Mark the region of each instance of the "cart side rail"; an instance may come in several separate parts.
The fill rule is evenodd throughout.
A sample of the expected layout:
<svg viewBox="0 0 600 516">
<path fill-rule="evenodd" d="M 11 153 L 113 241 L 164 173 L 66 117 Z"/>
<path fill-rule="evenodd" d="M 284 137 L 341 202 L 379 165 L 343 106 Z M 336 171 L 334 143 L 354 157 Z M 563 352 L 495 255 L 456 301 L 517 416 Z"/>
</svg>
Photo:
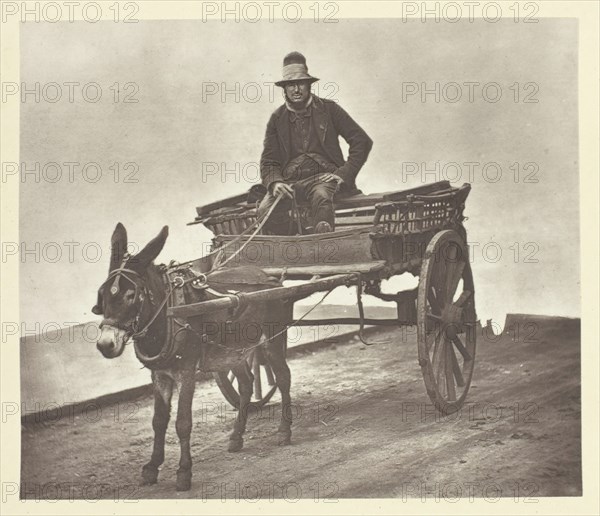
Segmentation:
<svg viewBox="0 0 600 516">
<path fill-rule="evenodd" d="M 450 221 L 460 222 L 465 200 L 470 190 L 470 185 L 466 183 L 460 187 L 451 187 L 449 182 L 445 181 L 398 192 L 355 196 L 336 202 L 335 224 L 339 229 L 366 228 L 382 225 L 377 229 L 385 233 L 400 234 L 418 232 L 437 227 L 446 227 Z M 256 223 L 256 204 L 245 202 L 234 206 L 225 206 L 215 203 L 203 207 L 202 213 L 192 224 L 202 223 L 216 235 L 238 235 Z M 299 209 L 302 218 L 306 218 L 310 206 L 300 204 Z M 219 207 L 207 213 L 206 207 Z"/>
</svg>

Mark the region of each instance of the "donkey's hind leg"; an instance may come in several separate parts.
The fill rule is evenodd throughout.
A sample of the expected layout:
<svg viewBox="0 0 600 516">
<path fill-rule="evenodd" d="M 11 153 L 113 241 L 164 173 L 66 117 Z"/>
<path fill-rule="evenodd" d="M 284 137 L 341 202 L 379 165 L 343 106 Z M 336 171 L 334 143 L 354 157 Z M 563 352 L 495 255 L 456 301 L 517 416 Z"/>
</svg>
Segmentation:
<svg viewBox="0 0 600 516">
<path fill-rule="evenodd" d="M 240 407 L 234 424 L 234 428 L 231 434 L 228 449 L 229 452 L 236 452 L 242 449 L 243 445 L 243 435 L 245 431 L 249 407 L 253 391 L 253 385 L 254 377 L 247 362 L 244 361 L 232 371 L 238 380 L 240 399 Z"/>
<path fill-rule="evenodd" d="M 173 379 L 169 376 L 159 371 L 152 371 L 152 379 L 154 390 L 154 413 L 152 423 L 154 434 L 154 440 L 152 456 L 149 462 L 142 467 L 142 474 L 141 485 L 153 484 L 157 482 L 159 466 L 163 464 L 164 458 L 165 436 L 170 417 L 172 393 L 173 393 Z"/>
</svg>

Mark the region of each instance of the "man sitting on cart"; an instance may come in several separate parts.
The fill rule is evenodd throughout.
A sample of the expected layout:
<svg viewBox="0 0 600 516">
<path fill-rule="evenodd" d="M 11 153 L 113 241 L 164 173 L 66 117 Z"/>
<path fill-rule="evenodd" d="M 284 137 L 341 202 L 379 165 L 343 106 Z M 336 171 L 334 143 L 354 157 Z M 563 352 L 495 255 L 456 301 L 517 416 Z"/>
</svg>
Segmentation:
<svg viewBox="0 0 600 516">
<path fill-rule="evenodd" d="M 296 51 L 285 56 L 283 63 L 283 80 L 274 83 L 284 89 L 285 103 L 272 114 L 267 126 L 260 166 L 262 183 L 267 191 L 257 210 L 258 220 L 264 219 L 279 196 L 284 195 L 263 226 L 263 234 L 297 234 L 296 226 L 291 223 L 289 211 L 295 201 L 307 200 L 310 204 L 310 227 L 306 228 L 307 232 L 322 233 L 333 231 L 335 222 L 334 195 L 339 190 L 341 194 L 351 195 L 357 193 L 355 178 L 368 157 L 373 142 L 362 128 L 334 101 L 320 98 L 311 93 L 311 84 L 319 79 L 309 75 L 305 57 Z M 339 143 L 340 134 L 349 145 L 348 158 L 345 162 Z"/>
</svg>

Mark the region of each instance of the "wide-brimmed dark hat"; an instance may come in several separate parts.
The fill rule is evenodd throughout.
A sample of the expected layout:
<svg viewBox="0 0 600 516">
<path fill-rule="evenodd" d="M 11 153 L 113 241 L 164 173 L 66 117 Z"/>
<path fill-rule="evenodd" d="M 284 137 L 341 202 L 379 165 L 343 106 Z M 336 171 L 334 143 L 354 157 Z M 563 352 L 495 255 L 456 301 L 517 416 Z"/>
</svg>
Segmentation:
<svg viewBox="0 0 600 516">
<path fill-rule="evenodd" d="M 283 79 L 274 83 L 278 86 L 283 87 L 287 84 L 292 82 L 308 80 L 312 83 L 318 81 L 319 79 L 308 74 L 308 70 L 305 57 L 300 52 L 292 52 L 284 57 L 283 64 Z"/>
</svg>

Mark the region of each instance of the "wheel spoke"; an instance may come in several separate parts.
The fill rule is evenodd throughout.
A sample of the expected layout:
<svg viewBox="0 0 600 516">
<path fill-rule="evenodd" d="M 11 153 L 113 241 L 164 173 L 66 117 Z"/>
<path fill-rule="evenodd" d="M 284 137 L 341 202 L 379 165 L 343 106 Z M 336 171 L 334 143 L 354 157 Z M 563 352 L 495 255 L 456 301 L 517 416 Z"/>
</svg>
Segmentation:
<svg viewBox="0 0 600 516">
<path fill-rule="evenodd" d="M 445 292 L 445 282 L 439 279 L 435 282 L 432 282 L 432 289 L 435 294 L 436 301 L 441 313 L 441 311 L 447 302 Z"/>
<path fill-rule="evenodd" d="M 259 358 L 257 353 L 254 353 L 253 356 L 252 368 L 252 372 L 254 377 L 254 393 L 255 399 L 259 400 L 262 399 L 262 391 L 261 370 Z"/>
<path fill-rule="evenodd" d="M 448 397 L 448 401 L 456 401 L 456 393 L 454 381 L 453 367 L 452 360 L 450 354 L 453 353 L 452 346 L 447 342 L 446 348 L 445 373 L 445 377 L 447 389 Z"/>
<path fill-rule="evenodd" d="M 472 292 L 467 290 L 464 290 L 454 304 L 455 305 L 461 308 L 462 308 L 467 301 L 468 301 L 472 294 Z"/>
<path fill-rule="evenodd" d="M 267 363 L 265 363 L 264 367 L 267 379 L 268 384 L 269 386 L 273 386 L 276 384 L 273 372 L 271 366 Z"/>
<path fill-rule="evenodd" d="M 435 343 L 437 337 L 437 333 L 438 332 L 434 331 L 426 334 L 426 346 L 428 357 L 431 350 L 431 347 L 432 343 Z"/>
<path fill-rule="evenodd" d="M 431 313 L 432 312 L 426 312 L 426 326 L 428 334 L 432 334 L 437 333 L 439 329 L 442 324 L 442 317 Z M 428 352 L 430 347 L 428 343 Z"/>
<path fill-rule="evenodd" d="M 449 346 L 449 352 L 452 363 L 452 367 L 457 386 L 461 387 L 465 387 L 465 382 L 456 356 L 453 346 Z"/>
<path fill-rule="evenodd" d="M 472 358 L 470 354 L 467 350 L 458 336 L 453 336 L 452 341 L 459 351 L 463 357 L 465 361 L 471 360 Z"/>
<path fill-rule="evenodd" d="M 448 268 L 448 275 L 446 279 L 446 298 L 449 303 L 452 302 L 459 283 L 462 277 L 463 271 L 466 264 L 462 261 L 459 262 L 451 263 Z"/>
<path fill-rule="evenodd" d="M 437 372 L 438 367 L 442 356 L 443 347 L 444 347 L 443 343 L 444 341 L 441 337 L 441 332 L 435 340 L 435 344 L 431 362 L 433 370 Z"/>
<path fill-rule="evenodd" d="M 254 377 L 253 388 L 254 392 L 253 399 L 249 404 L 254 407 L 262 407 L 268 403 L 277 390 L 277 387 L 272 370 L 268 364 L 261 364 L 261 359 L 255 360 L 251 353 L 250 367 Z M 231 370 L 227 372 L 218 372 L 213 374 L 219 388 L 229 403 L 236 408 L 240 409 L 239 381 L 234 383 L 235 376 Z M 272 381 L 264 390 L 262 385 L 264 375 L 268 381 Z M 265 376 L 261 370 L 264 367 L 265 371 Z"/>
<path fill-rule="evenodd" d="M 435 315 L 441 315 L 442 311 L 442 308 L 440 303 L 436 295 L 437 291 L 434 293 L 433 289 L 430 289 L 428 293 L 428 300 L 431 307 L 432 311 Z"/>
<path fill-rule="evenodd" d="M 447 342 L 445 338 L 440 340 L 440 344 L 438 348 L 439 352 L 438 359 L 434 367 L 436 382 L 441 394 L 445 389 L 445 382 L 444 378 L 446 357 L 446 350 Z"/>
<path fill-rule="evenodd" d="M 449 267 L 453 264 L 447 262 L 447 252 L 442 249 L 436 259 L 437 260 L 432 279 L 433 285 L 435 289 L 438 300 L 443 307 L 447 302 L 451 302 L 452 300 L 447 298 L 446 293 L 446 283 L 449 273 Z"/>
<path fill-rule="evenodd" d="M 439 327 L 435 327 L 437 328 L 432 332 L 427 335 L 427 349 L 428 357 L 431 350 L 431 345 L 433 342 L 437 346 L 439 342 L 441 335 L 441 330 Z"/>
</svg>

